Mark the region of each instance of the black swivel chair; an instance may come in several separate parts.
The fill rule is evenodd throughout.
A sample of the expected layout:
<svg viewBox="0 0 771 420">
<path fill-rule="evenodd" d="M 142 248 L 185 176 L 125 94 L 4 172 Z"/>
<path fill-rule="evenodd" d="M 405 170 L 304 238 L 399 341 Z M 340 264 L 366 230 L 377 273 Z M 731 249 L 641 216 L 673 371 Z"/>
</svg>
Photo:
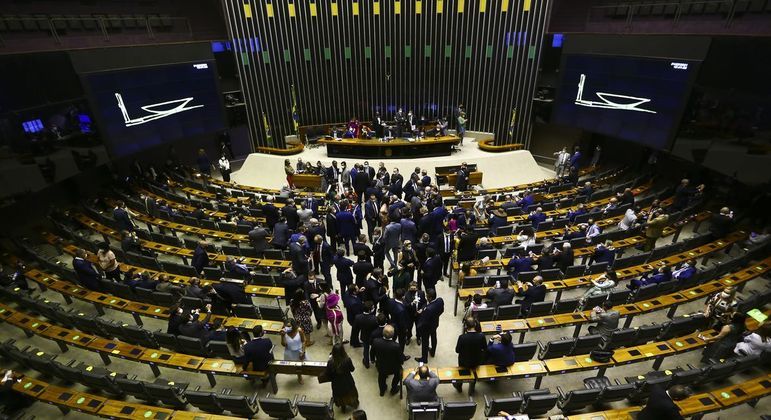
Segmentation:
<svg viewBox="0 0 771 420">
<path fill-rule="evenodd" d="M 413 402 L 408 404 L 409 416 L 409 420 L 438 420 L 440 415 L 441 405 L 437 400 L 436 402 Z"/>
<path fill-rule="evenodd" d="M 523 402 L 523 398 L 515 396 L 508 398 L 501 398 L 491 399 L 486 395 L 484 395 L 485 405 L 485 417 L 496 417 L 500 411 L 503 411 L 511 414 L 519 412 Z"/>
<path fill-rule="evenodd" d="M 558 385 L 559 399 L 557 405 L 560 410 L 565 414 L 571 413 L 583 409 L 589 405 L 594 404 L 598 399 L 602 391 L 601 389 L 584 389 L 572 390 L 566 393 Z"/>
<path fill-rule="evenodd" d="M 334 415 L 333 400 L 331 399 L 327 402 L 306 401 L 306 396 L 303 396 L 297 403 L 298 410 L 301 416 L 308 420 L 334 420 Z"/>
<path fill-rule="evenodd" d="M 292 400 L 285 398 L 276 398 L 271 396 L 271 394 L 267 394 L 264 398 L 259 398 L 259 406 L 268 416 L 281 419 L 290 419 L 295 418 L 298 412 L 296 402 L 297 404 L 298 397 L 296 394 Z"/>
<path fill-rule="evenodd" d="M 193 391 L 187 390 L 185 393 L 185 397 L 190 404 L 203 411 L 216 414 L 222 413 L 225 410 L 218 404 L 215 393 L 208 391 L 200 391 L 200 386 Z"/>
<path fill-rule="evenodd" d="M 522 413 L 532 417 L 543 415 L 554 407 L 559 399 L 559 395 L 551 393 L 548 388 L 543 390 L 537 390 L 527 391 L 523 393 L 524 401 L 522 409 Z"/>
<path fill-rule="evenodd" d="M 225 389 L 222 393 L 214 395 L 219 406 L 235 415 L 248 418 L 254 418 L 259 412 L 259 407 L 256 393 L 250 397 L 243 395 L 231 395 L 232 389 Z"/>
<path fill-rule="evenodd" d="M 474 416 L 477 408 L 477 404 L 470 396 L 468 401 L 458 401 L 446 402 L 440 399 L 443 420 L 471 420 Z"/>
</svg>

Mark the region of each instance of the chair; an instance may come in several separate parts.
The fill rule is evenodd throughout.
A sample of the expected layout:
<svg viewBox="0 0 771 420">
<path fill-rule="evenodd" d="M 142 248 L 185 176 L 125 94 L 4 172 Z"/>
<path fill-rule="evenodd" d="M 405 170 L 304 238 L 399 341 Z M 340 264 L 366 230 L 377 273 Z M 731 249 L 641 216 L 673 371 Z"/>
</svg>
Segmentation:
<svg viewBox="0 0 771 420">
<path fill-rule="evenodd" d="M 524 393 L 524 403 L 521 412 L 531 417 L 539 416 L 551 410 L 556 404 L 559 398 L 557 394 L 550 393 L 548 389 L 536 391 L 546 391 L 536 393 L 532 391 L 528 391 Z"/>
<path fill-rule="evenodd" d="M 483 259 L 486 257 L 490 259 L 496 259 L 497 257 L 498 251 L 495 249 L 485 249 L 483 250 L 479 250 L 477 254 L 477 259 Z"/>
<path fill-rule="evenodd" d="M 523 282 L 523 283 L 528 282 L 532 282 L 532 281 L 535 277 L 539 275 L 538 271 L 522 271 L 524 272 L 519 272 L 517 276 L 516 277 L 517 280 Z"/>
<path fill-rule="evenodd" d="M 738 370 L 736 370 L 737 364 L 735 361 L 732 360 L 721 363 L 716 363 L 704 368 L 704 374 L 701 380 L 702 382 L 706 382 L 719 381 L 724 379 L 730 376 Z"/>
<path fill-rule="evenodd" d="M 530 309 L 527 315 L 529 317 L 533 317 L 542 316 L 550 314 L 553 306 L 553 302 L 549 301 L 547 302 L 538 302 L 531 304 Z"/>
<path fill-rule="evenodd" d="M 580 336 L 575 339 L 575 344 L 573 348 L 570 353 L 572 355 L 578 355 L 587 354 L 596 349 L 600 348 L 602 341 L 602 336 L 598 334 L 590 335 Z"/>
<path fill-rule="evenodd" d="M 468 401 L 458 401 L 446 402 L 440 399 L 442 412 L 442 420 L 468 420 L 474 417 L 477 408 L 477 404 L 470 396 Z"/>
<path fill-rule="evenodd" d="M 639 287 L 633 297 L 633 301 L 637 302 L 655 297 L 659 294 L 659 288 L 660 284 L 656 283 L 653 284 L 649 284 Z"/>
<path fill-rule="evenodd" d="M 535 343 L 531 343 L 513 344 L 514 353 L 515 357 L 515 362 L 531 360 L 539 349 L 536 341 Z"/>
<path fill-rule="evenodd" d="M 220 341 L 212 340 L 207 343 L 207 348 L 209 355 L 213 357 L 228 358 L 232 358 L 233 356 L 230 351 L 226 341 Z"/>
<path fill-rule="evenodd" d="M 92 389 L 108 392 L 108 393 L 122 397 L 126 394 L 122 390 L 108 373 L 94 373 L 90 371 L 81 371 L 81 377 L 82 383 Z"/>
<path fill-rule="evenodd" d="M 661 330 L 661 326 L 657 324 L 652 324 L 648 325 L 644 325 L 637 328 L 637 335 L 635 345 L 639 345 L 647 343 L 655 339 L 659 334 Z"/>
<path fill-rule="evenodd" d="M 409 416 L 409 420 L 438 420 L 441 408 L 440 402 L 414 402 L 408 404 Z"/>
<path fill-rule="evenodd" d="M 482 287 L 485 283 L 485 276 L 468 276 L 463 279 L 462 288 L 477 288 Z"/>
<path fill-rule="evenodd" d="M 647 399 L 650 395 L 652 386 L 656 385 L 661 387 L 663 389 L 667 389 L 672 380 L 672 376 L 666 375 L 658 377 L 645 379 L 641 382 L 637 382 L 636 378 L 628 378 L 627 382 L 637 383 L 637 387 L 635 391 L 630 394 L 627 398 L 630 402 L 637 403 Z M 634 379 L 631 381 L 628 379 Z"/>
<path fill-rule="evenodd" d="M 203 270 L 204 274 L 204 278 L 210 280 L 219 280 L 223 275 L 223 274 L 222 270 L 218 267 L 204 267 Z M 232 254 L 227 254 L 230 255 Z"/>
<path fill-rule="evenodd" d="M 631 294 L 631 290 L 614 290 L 608 294 L 608 299 L 613 306 L 617 305 L 624 304 L 628 301 Z"/>
<path fill-rule="evenodd" d="M 176 351 L 179 347 L 176 335 L 166 333 L 159 330 L 153 333 L 154 338 L 160 347 Z"/>
<path fill-rule="evenodd" d="M 245 318 L 258 319 L 260 318 L 260 314 L 257 309 L 254 305 L 246 304 L 238 304 L 233 308 L 233 312 L 236 317 Z"/>
<path fill-rule="evenodd" d="M 637 334 L 638 329 L 632 328 L 625 328 L 621 329 L 618 329 L 612 332 L 609 338 L 605 342 L 602 349 L 609 350 L 613 350 L 619 348 L 628 346 L 632 346 L 636 342 Z"/>
<path fill-rule="evenodd" d="M 283 251 L 278 249 L 266 249 L 264 252 L 264 258 L 268 259 L 277 260 L 281 260 L 285 259 Z"/>
<path fill-rule="evenodd" d="M 284 321 L 285 315 L 282 309 L 278 307 L 274 306 L 264 305 L 258 305 L 258 309 L 260 314 L 260 318 L 262 319 L 276 321 Z"/>
<path fill-rule="evenodd" d="M 665 323 L 660 334 L 657 338 L 659 340 L 666 340 L 688 334 L 698 329 L 705 327 L 707 321 L 703 314 L 695 314 L 692 316 L 684 316 L 675 318 L 670 321 Z"/>
<path fill-rule="evenodd" d="M 296 417 L 298 411 L 296 405 L 298 398 L 296 394 L 292 400 L 285 398 L 279 398 L 271 397 L 271 394 L 267 394 L 266 397 L 259 399 L 259 406 L 267 415 L 274 418 L 289 419 Z"/>
<path fill-rule="evenodd" d="M 580 410 L 587 406 L 595 403 L 599 398 L 602 391 L 601 389 L 584 389 L 572 390 L 566 393 L 558 386 L 559 399 L 557 405 L 560 410 L 565 414 Z"/>
<path fill-rule="evenodd" d="M 121 327 L 122 332 L 123 332 L 122 336 L 127 338 L 129 342 L 146 347 L 152 348 L 156 348 L 160 347 L 154 338 L 152 333 L 148 331 L 137 326 L 131 325 L 125 325 Z"/>
<path fill-rule="evenodd" d="M 485 417 L 497 417 L 499 412 L 503 411 L 511 414 L 519 412 L 522 405 L 523 399 L 515 396 L 508 398 L 502 398 L 490 399 L 485 393 L 484 397 L 485 405 Z"/>
<path fill-rule="evenodd" d="M 187 401 L 185 398 L 183 390 L 169 382 L 165 380 L 159 380 L 154 383 L 145 382 L 144 386 L 149 396 L 161 402 L 166 405 L 172 406 L 176 408 L 182 408 L 187 405 Z"/>
<path fill-rule="evenodd" d="M 200 391 L 200 386 L 193 391 L 189 390 L 185 391 L 185 397 L 190 404 L 201 410 L 211 413 L 217 414 L 223 412 L 223 408 L 219 406 L 215 394 L 212 392 L 204 391 Z"/>
<path fill-rule="evenodd" d="M 334 420 L 334 411 L 332 398 L 327 402 L 306 401 L 306 396 L 304 396 L 297 402 L 297 407 L 300 415 L 309 420 Z"/>
<path fill-rule="evenodd" d="M 583 309 L 590 309 L 600 305 L 608 298 L 608 293 L 603 293 L 605 294 L 600 294 L 587 297 L 584 302 Z"/>
<path fill-rule="evenodd" d="M 538 358 L 542 360 L 547 359 L 561 357 L 569 354 L 574 346 L 576 339 L 572 338 L 566 339 L 554 340 L 547 342 L 545 346 L 538 342 L 539 350 Z"/>
<path fill-rule="evenodd" d="M 253 418 L 259 411 L 259 407 L 257 401 L 257 395 L 256 393 L 250 397 L 242 395 L 231 395 L 231 389 L 226 389 L 220 394 L 216 394 L 215 398 L 219 406 L 235 415 L 249 418 Z"/>
<path fill-rule="evenodd" d="M 567 267 L 563 277 L 568 278 L 579 277 L 583 276 L 586 271 L 586 267 L 583 265 L 572 265 Z"/>
<path fill-rule="evenodd" d="M 605 405 L 611 402 L 621 401 L 627 399 L 635 390 L 635 384 L 626 384 L 616 383 L 618 384 L 606 386 L 602 388 L 602 391 L 596 403 L 598 405 Z M 594 379 L 593 377 L 588 379 Z M 585 381 L 585 387 L 586 385 L 586 379 Z"/>
<path fill-rule="evenodd" d="M 597 274 L 606 272 L 609 264 L 606 262 L 601 262 L 603 263 L 598 263 L 588 266 L 586 274 L 589 275 Z"/>
<path fill-rule="evenodd" d="M 206 356 L 207 354 L 207 349 L 203 345 L 200 339 L 196 338 L 179 335 L 177 337 L 178 347 L 178 351 L 189 355 Z"/>
<path fill-rule="evenodd" d="M 138 399 L 146 401 L 154 401 L 155 399 L 148 394 L 144 386 L 144 383 L 133 378 L 116 377 L 115 382 L 118 386 L 123 392 L 132 396 Z"/>
<path fill-rule="evenodd" d="M 521 317 L 521 305 L 517 304 L 513 304 L 511 305 L 502 305 L 497 308 L 497 314 L 496 319 L 500 320 L 509 319 L 513 319 Z"/>
<path fill-rule="evenodd" d="M 560 269 L 556 268 L 552 269 L 545 269 L 540 271 L 540 275 L 543 277 L 544 281 L 550 281 L 559 280 L 563 278 L 563 274 Z"/>
<path fill-rule="evenodd" d="M 701 368 L 691 368 L 693 369 L 681 370 L 677 371 L 673 373 L 672 378 L 670 385 L 690 385 L 700 380 L 704 373 Z"/>
<path fill-rule="evenodd" d="M 570 313 L 575 311 L 579 308 L 580 304 L 580 298 L 574 298 L 572 299 L 562 299 L 555 301 L 554 306 L 552 313 L 557 314 Z"/>
<path fill-rule="evenodd" d="M 479 309 L 475 309 L 472 313 L 473 317 L 477 319 L 477 320 L 481 322 L 494 320 L 496 308 L 481 308 Z"/>
</svg>

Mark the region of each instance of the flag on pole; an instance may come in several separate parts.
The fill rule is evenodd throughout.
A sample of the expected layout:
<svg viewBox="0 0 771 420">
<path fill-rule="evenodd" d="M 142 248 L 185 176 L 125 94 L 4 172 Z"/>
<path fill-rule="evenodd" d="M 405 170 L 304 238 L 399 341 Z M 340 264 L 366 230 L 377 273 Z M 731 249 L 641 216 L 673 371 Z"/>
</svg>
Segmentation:
<svg viewBox="0 0 771 420">
<path fill-rule="evenodd" d="M 514 135 L 514 131 L 516 123 L 516 108 L 513 108 L 510 123 L 509 130 L 509 134 L 512 138 Z"/>
<path fill-rule="evenodd" d="M 273 142 L 270 129 L 267 118 L 267 117 L 264 111 L 262 114 L 265 133 L 266 139 L 266 143 L 271 147 L 273 146 Z"/>
<path fill-rule="evenodd" d="M 296 95 L 294 85 L 291 85 L 292 108 L 292 113 L 293 125 L 295 133 L 299 132 L 298 131 L 299 125 L 299 112 L 298 114 Z"/>
</svg>

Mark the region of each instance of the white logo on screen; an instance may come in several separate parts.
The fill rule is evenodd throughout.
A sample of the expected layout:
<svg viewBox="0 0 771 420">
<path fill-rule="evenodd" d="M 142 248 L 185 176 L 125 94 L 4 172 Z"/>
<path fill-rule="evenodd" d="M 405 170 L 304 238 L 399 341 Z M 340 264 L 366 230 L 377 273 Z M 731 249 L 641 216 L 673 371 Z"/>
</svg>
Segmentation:
<svg viewBox="0 0 771 420">
<path fill-rule="evenodd" d="M 193 67 L 196 69 L 208 69 L 208 64 L 204 63 L 200 63 L 202 64 L 193 64 Z"/>
<path fill-rule="evenodd" d="M 595 92 L 595 95 L 601 99 L 601 101 L 591 101 L 583 99 L 583 92 L 586 79 L 586 75 L 581 73 L 578 85 L 577 95 L 574 104 L 581 106 L 595 108 L 612 109 L 624 111 L 631 111 L 651 113 L 657 113 L 656 111 L 640 108 L 638 107 L 643 104 L 651 101 L 651 99 L 617 94 L 602 92 Z"/>
<path fill-rule="evenodd" d="M 143 124 L 197 108 L 201 108 L 205 105 L 201 105 L 187 106 L 194 98 L 190 97 L 152 104 L 141 106 L 139 107 L 150 114 L 136 118 L 130 118 L 121 93 L 115 93 L 119 108 L 123 116 L 126 127 L 129 127 Z M 172 104 L 178 104 L 175 106 Z"/>
<path fill-rule="evenodd" d="M 685 70 L 688 69 L 688 63 L 684 63 L 672 62 L 669 64 L 675 69 L 681 70 Z"/>
</svg>

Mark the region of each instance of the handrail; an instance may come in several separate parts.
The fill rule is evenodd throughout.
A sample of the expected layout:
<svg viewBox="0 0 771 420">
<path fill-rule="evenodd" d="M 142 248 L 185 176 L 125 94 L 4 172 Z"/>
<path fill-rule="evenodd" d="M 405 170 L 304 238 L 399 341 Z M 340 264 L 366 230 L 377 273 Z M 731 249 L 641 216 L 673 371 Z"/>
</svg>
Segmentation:
<svg viewBox="0 0 771 420">
<path fill-rule="evenodd" d="M 291 147 L 285 148 L 266 147 L 260 146 L 261 147 L 256 147 L 255 151 L 259 153 L 271 154 L 288 156 L 289 155 L 293 155 L 301 153 L 304 149 L 304 146 L 302 142 L 296 144 Z"/>
<path fill-rule="evenodd" d="M 489 139 L 478 140 L 478 146 L 481 150 L 495 153 L 509 151 L 520 150 L 524 149 L 525 145 L 520 143 L 515 143 L 503 145 L 493 145 L 494 140 L 493 138 Z"/>
</svg>

